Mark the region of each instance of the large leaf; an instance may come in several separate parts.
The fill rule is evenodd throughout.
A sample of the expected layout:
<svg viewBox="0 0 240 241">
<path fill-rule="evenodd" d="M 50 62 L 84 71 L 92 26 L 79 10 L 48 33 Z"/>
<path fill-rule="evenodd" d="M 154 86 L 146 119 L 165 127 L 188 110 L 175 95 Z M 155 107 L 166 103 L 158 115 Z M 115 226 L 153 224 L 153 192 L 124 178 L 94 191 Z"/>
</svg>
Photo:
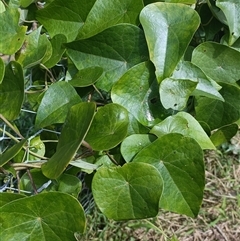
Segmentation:
<svg viewBox="0 0 240 241">
<path fill-rule="evenodd" d="M 19 9 L 11 8 L 7 8 L 7 10 L 0 14 L 0 30 L 1 28 L 0 37 L 0 53 L 11 55 L 18 51 L 21 47 L 24 41 L 25 35 L 27 28 L 27 26 L 20 26 L 18 25 L 20 14 L 18 10 Z"/>
<path fill-rule="evenodd" d="M 85 228 L 85 218 L 83 209 L 78 200 L 71 196 L 70 195 L 58 192 L 51 192 L 29 197 L 19 199 L 6 204 L 0 208 L 1 218 L 0 216 L 1 235 L 1 239 L 10 241 L 19 240 L 41 240 L 50 241 L 54 240 L 59 241 L 75 241 L 74 234 L 76 232 L 84 233 Z"/>
<path fill-rule="evenodd" d="M 224 87 L 220 90 L 220 94 L 224 97 L 225 102 L 220 101 L 207 98 L 208 97 L 197 97 L 195 103 L 195 108 L 196 114 L 195 118 L 200 122 L 204 122 L 208 124 L 211 130 L 227 125 L 231 124 L 237 121 L 240 117 L 240 88 L 232 85 L 220 83 Z"/>
<path fill-rule="evenodd" d="M 26 143 L 27 139 L 25 139 L 21 140 L 21 141 L 10 148 L 2 154 L 0 154 L 0 167 L 1 167 L 5 164 L 20 152 L 20 151 L 24 145 Z"/>
<path fill-rule="evenodd" d="M 218 82 L 230 83 L 234 83 L 240 79 L 240 67 L 239 69 L 240 61 L 240 52 L 237 51 L 227 46 L 221 44 L 210 42 L 205 42 L 194 49 L 192 56 L 192 63 L 198 66 L 204 73 L 215 81 Z"/>
<path fill-rule="evenodd" d="M 154 126 L 150 132 L 154 134 L 159 137 L 160 137 L 169 133 L 178 133 L 188 137 L 190 137 L 196 140 L 203 150 L 204 149 L 215 149 L 215 147 L 199 123 L 191 115 L 185 112 L 180 112 L 175 115 L 167 118 L 165 120 Z"/>
<path fill-rule="evenodd" d="M 88 38 L 99 33 L 107 28 L 120 23 L 125 23 L 138 24 L 139 22 L 138 18 L 140 12 L 143 7 L 142 0 L 133 0 L 115 1 L 97 0 L 90 11 L 84 24 L 79 33 L 78 38 Z"/>
<path fill-rule="evenodd" d="M 130 162 L 138 152 L 139 152 L 144 148 L 153 142 L 157 138 L 153 135 L 145 134 L 134 134 L 130 136 L 129 136 L 125 139 L 124 140 L 121 145 L 121 153 L 126 162 Z"/>
<path fill-rule="evenodd" d="M 81 102 L 81 100 L 79 96 L 75 90 L 69 83 L 62 81 L 63 82 L 58 82 L 51 85 L 45 93 L 38 109 L 36 119 L 36 125 L 40 127 L 44 127 L 55 123 L 63 123 L 65 119 L 70 107 L 80 102 Z"/>
<path fill-rule="evenodd" d="M 0 84 L 1 84 L 4 77 L 5 69 L 5 65 L 1 57 L 0 59 Z"/>
<path fill-rule="evenodd" d="M 30 34 L 26 36 L 25 41 L 22 47 L 18 53 L 17 56 L 17 61 L 25 68 L 29 68 L 35 65 L 39 64 L 44 57 L 46 53 L 49 44 L 50 44 L 48 40 L 46 35 L 41 35 L 41 31 L 42 27 L 39 27 L 38 29 L 34 31 Z"/>
<path fill-rule="evenodd" d="M 109 91 L 114 83 L 131 67 L 141 62 L 148 60 L 148 50 L 143 31 L 139 28 L 133 25 L 127 24 L 119 24 L 108 29 L 88 39 L 73 42 L 66 45 L 69 49 L 67 52 L 70 58 L 79 70 L 90 67 L 94 67 L 98 66 L 103 68 L 104 72 L 102 77 L 98 81 L 97 86 L 104 90 Z"/>
<path fill-rule="evenodd" d="M 51 179 L 56 179 L 62 173 L 74 156 L 86 135 L 91 124 L 94 115 L 95 109 L 95 103 L 81 103 L 71 107 L 68 114 L 64 125 L 60 135 L 56 153 L 45 163 L 42 166 L 42 170 L 44 175 Z"/>
<path fill-rule="evenodd" d="M 99 108 L 95 116 L 89 131 L 86 137 L 86 140 L 94 150 L 107 150 L 113 148 L 123 140 L 127 134 L 128 126 L 129 122 L 128 113 L 126 109 L 121 106 L 117 104 L 112 103 Z"/>
<path fill-rule="evenodd" d="M 156 167 L 160 173 L 163 179 L 163 192 L 160 199 L 159 205 L 163 209 L 194 217 L 198 214 L 203 197 L 204 183 L 204 170 L 203 153 L 198 143 L 191 138 L 182 136 L 181 134 L 172 133 L 165 135 L 158 139 L 138 153 L 133 160 L 133 163 L 140 162 L 148 163 Z"/>
<path fill-rule="evenodd" d="M 187 79 L 182 79 L 166 78 L 161 82 L 160 86 L 160 90 L 159 88 L 161 102 L 165 109 L 182 110 L 186 107 L 187 102 L 190 96 L 196 88 L 196 87 L 198 83 Z"/>
<path fill-rule="evenodd" d="M 74 0 L 67 0 L 69 1 L 61 0 L 55 0 L 49 4 L 49 5 L 42 9 L 37 12 L 37 19 L 47 30 L 51 37 L 53 37 L 58 34 L 62 34 L 66 36 L 68 42 L 73 41 L 76 37 L 80 28 L 81 28 L 85 19 L 81 17 L 84 16 L 83 12 L 84 12 L 87 4 L 80 4 Z"/>
<path fill-rule="evenodd" d="M 5 71 L 4 79 L 0 85 L 0 111 L 3 116 L 9 120 L 13 120 L 17 118 L 19 114 L 23 102 L 24 96 L 24 83 L 23 72 L 22 68 L 18 62 L 12 61 L 6 66 Z"/>
<path fill-rule="evenodd" d="M 165 78 L 170 76 L 177 65 L 180 59 L 183 55 L 185 51 L 200 23 L 200 19 L 197 13 L 191 8 L 183 4 L 171 3 L 154 3 L 146 6 L 142 11 L 140 15 L 140 20 L 143 26 L 149 48 L 150 58 L 154 64 L 156 68 L 156 75 L 159 83 Z"/>
<path fill-rule="evenodd" d="M 172 77 L 180 80 L 181 79 L 187 79 L 198 83 L 195 90 L 194 90 L 192 94 L 196 96 L 203 96 L 224 101 L 223 97 L 221 95 L 216 88 L 217 84 L 217 83 L 212 80 L 209 80 L 202 70 L 195 65 L 190 62 L 186 61 L 181 61 L 178 65 L 174 72 Z M 222 87 L 218 86 L 220 87 L 219 89 Z"/>
<path fill-rule="evenodd" d="M 10 203 L 12 201 L 22 198 L 27 197 L 24 195 L 15 193 L 5 192 L 0 192 L 0 208 L 6 204 Z"/>
<path fill-rule="evenodd" d="M 151 126 L 157 123 L 165 118 L 168 114 L 166 110 L 161 106 L 160 99 L 158 89 L 158 84 L 154 72 L 154 66 L 149 62 L 145 62 L 137 65 L 133 67 L 122 76 L 113 87 L 111 93 L 112 101 L 119 104 L 123 106 L 142 124 L 147 126 Z"/>
<path fill-rule="evenodd" d="M 137 219 L 157 216 L 158 210 L 158 205 L 160 196 L 162 192 L 162 181 L 161 177 L 156 169 L 150 165 L 143 163 L 127 163 L 123 167 L 107 168 L 100 168 L 94 176 L 92 184 L 94 199 L 100 209 L 107 217 L 116 220 Z"/>
<path fill-rule="evenodd" d="M 220 8 L 223 12 L 226 17 L 229 28 L 230 33 L 229 36 L 229 45 L 232 45 L 240 36 L 240 2 L 235 0 L 217 0 L 216 2 L 216 6 Z"/>
</svg>

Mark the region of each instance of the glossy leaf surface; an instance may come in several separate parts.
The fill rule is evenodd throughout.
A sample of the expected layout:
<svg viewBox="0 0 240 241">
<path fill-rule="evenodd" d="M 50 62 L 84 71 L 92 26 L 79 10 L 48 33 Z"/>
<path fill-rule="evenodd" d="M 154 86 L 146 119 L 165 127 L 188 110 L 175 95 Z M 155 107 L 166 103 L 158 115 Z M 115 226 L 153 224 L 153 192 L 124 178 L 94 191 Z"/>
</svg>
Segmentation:
<svg viewBox="0 0 240 241">
<path fill-rule="evenodd" d="M 199 211 L 203 197 L 203 193 L 205 180 L 204 179 L 204 169 L 203 154 L 199 144 L 191 138 L 182 136 L 181 134 L 172 133 L 172 134 L 165 135 L 158 139 L 138 153 L 133 160 L 133 163 L 138 162 L 148 163 L 156 167 L 161 175 L 163 180 L 163 192 L 161 196 L 159 204 L 160 208 L 193 217 L 197 215 Z"/>
<path fill-rule="evenodd" d="M 112 103 L 104 106 L 105 107 L 100 107 L 95 115 L 91 126 L 85 140 L 87 141 L 94 150 L 108 150 L 114 147 L 118 144 L 124 139 L 127 134 L 128 127 L 129 123 L 128 113 L 126 109 L 121 106 L 117 104 Z"/>
<path fill-rule="evenodd" d="M 75 105 L 70 109 L 64 125 L 61 133 L 57 147 L 57 151 L 47 162 L 42 165 L 42 170 L 44 175 L 51 179 L 55 179 L 59 177 L 72 159 L 80 146 L 87 133 L 92 121 L 94 115 L 95 109 L 95 103 L 81 103 L 76 105 Z"/>
<path fill-rule="evenodd" d="M 36 121 L 36 125 L 40 127 L 43 127 L 48 126 L 55 123 L 63 123 L 71 106 L 77 104 L 82 101 L 81 100 L 74 88 L 68 83 L 66 82 L 62 81 L 53 84 L 48 88 L 43 97 L 40 104 L 37 112 Z"/>
<path fill-rule="evenodd" d="M 109 168 L 100 168 L 95 175 L 93 179 L 92 188 L 95 201 L 102 212 L 109 218 L 116 220 L 138 219 L 156 216 L 158 212 L 158 205 L 160 196 L 162 192 L 162 180 L 157 170 L 153 166 L 143 163 L 128 163 L 121 167 Z M 148 184 L 151 183 L 151 186 Z"/>
<path fill-rule="evenodd" d="M 186 49 L 199 25 L 200 21 L 198 14 L 194 10 L 187 6 L 183 4 L 165 3 L 154 3 L 146 6 L 141 12 L 140 17 L 140 21 L 143 26 L 147 41 L 151 61 L 153 62 L 156 68 L 156 75 L 159 83 L 165 78 L 170 77 L 170 76 L 177 65 L 180 59 L 183 55 Z M 188 24 L 186 25 L 186 21 Z"/>
<path fill-rule="evenodd" d="M 28 240 L 26 239 L 53 241 L 51 240 L 62 241 L 66 240 L 75 241 L 74 232 L 78 232 L 83 233 L 85 229 L 85 218 L 83 209 L 78 201 L 78 200 L 67 194 L 61 193 L 51 192 L 29 197 L 21 198 L 6 204 L 0 208 L 1 217 L 0 221 L 1 227 L 1 239 L 4 240 Z M 16 214 L 18 218 L 16 220 Z M 55 224 L 57 219 L 57 225 Z"/>
</svg>

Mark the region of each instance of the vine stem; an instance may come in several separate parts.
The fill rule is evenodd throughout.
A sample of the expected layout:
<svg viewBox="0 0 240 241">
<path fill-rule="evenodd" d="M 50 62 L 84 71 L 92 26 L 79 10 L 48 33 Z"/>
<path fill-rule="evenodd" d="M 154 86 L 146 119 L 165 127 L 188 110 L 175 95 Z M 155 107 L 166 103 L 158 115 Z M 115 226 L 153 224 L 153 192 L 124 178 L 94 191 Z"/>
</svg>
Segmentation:
<svg viewBox="0 0 240 241">
<path fill-rule="evenodd" d="M 144 222 L 148 223 L 149 226 L 164 236 L 165 240 L 169 239 L 168 238 L 168 237 L 164 231 L 158 227 L 148 220 L 144 220 Z"/>
</svg>

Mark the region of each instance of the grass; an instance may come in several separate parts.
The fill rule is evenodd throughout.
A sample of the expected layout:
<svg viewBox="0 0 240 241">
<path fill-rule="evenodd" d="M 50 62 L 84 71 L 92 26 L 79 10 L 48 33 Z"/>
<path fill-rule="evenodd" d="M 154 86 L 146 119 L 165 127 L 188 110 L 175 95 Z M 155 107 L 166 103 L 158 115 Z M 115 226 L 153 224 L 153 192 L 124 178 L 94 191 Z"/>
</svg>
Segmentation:
<svg viewBox="0 0 240 241">
<path fill-rule="evenodd" d="M 240 133 L 227 145 L 223 146 L 222 152 L 218 151 L 207 152 L 205 156 L 206 174 L 206 183 L 202 207 L 196 220 L 188 217 L 160 210 L 158 217 L 153 219 L 137 221 L 117 222 L 108 219 L 95 208 L 93 209 L 92 213 L 87 215 L 87 229 L 86 234 L 79 240 L 118 241 L 154 241 L 177 240 L 173 238 L 174 234 L 180 241 L 235 241 L 240 240 L 240 145 Z"/>
</svg>

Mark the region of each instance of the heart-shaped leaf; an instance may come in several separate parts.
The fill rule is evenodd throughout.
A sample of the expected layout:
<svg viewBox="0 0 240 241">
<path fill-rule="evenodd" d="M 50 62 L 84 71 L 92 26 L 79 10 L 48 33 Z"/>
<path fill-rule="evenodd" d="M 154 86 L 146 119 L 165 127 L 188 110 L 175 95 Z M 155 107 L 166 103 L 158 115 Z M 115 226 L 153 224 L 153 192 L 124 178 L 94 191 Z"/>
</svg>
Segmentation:
<svg viewBox="0 0 240 241">
<path fill-rule="evenodd" d="M 123 167 L 107 168 L 103 167 L 98 170 L 93 179 L 92 186 L 93 193 L 96 203 L 102 212 L 109 218 L 116 220 L 137 219 L 157 216 L 159 199 L 162 192 L 162 180 L 156 168 L 148 164 L 142 163 L 127 163 Z"/>
<path fill-rule="evenodd" d="M 208 124 L 211 130 L 227 125 L 231 124 L 239 120 L 240 116 L 240 88 L 229 84 L 220 83 L 222 86 L 220 93 L 223 97 L 225 101 L 224 102 L 217 100 L 210 99 L 206 97 L 197 97 L 195 103 L 195 110 L 196 114 L 195 118 L 200 122 L 204 122 Z"/>
<path fill-rule="evenodd" d="M 133 163 L 140 162 L 148 163 L 156 167 L 162 176 L 163 182 L 163 192 L 159 201 L 160 208 L 186 215 L 192 217 L 196 217 L 199 211 L 202 202 L 205 179 L 204 181 L 204 169 L 203 154 L 201 148 L 195 140 L 191 138 L 182 136 L 181 134 L 172 133 L 165 135 L 158 139 L 138 153 L 133 160 Z"/>
<path fill-rule="evenodd" d="M 27 26 L 20 26 L 18 25 L 20 16 L 20 14 L 17 8 L 10 8 L 10 7 L 0 14 L 1 31 L 0 38 L 0 53 L 11 55 L 17 52 L 21 47 L 24 41 L 25 35 L 27 28 Z"/>
<path fill-rule="evenodd" d="M 14 61 L 12 61 L 6 66 L 5 70 L 5 74 L 2 82 L 0 85 L 0 111 L 3 116 L 9 120 L 13 120 L 17 118 L 19 114 L 24 98 L 24 83 L 23 72 L 22 68 L 20 64 Z"/>
<path fill-rule="evenodd" d="M 182 110 L 186 107 L 187 102 L 190 96 L 196 88 L 196 87 L 198 83 L 187 79 L 183 79 L 165 78 L 161 83 L 159 93 L 160 91 L 160 96 L 161 102 L 165 109 Z"/>
<path fill-rule="evenodd" d="M 143 4 L 141 0 L 134 0 L 114 1 L 96 0 L 90 11 L 84 24 L 79 33 L 78 38 L 85 39 L 93 36 L 114 25 L 121 23 L 129 23 L 138 25 L 139 21 L 138 17 L 140 12 L 143 7 Z"/>
<path fill-rule="evenodd" d="M 130 136 L 129 136 L 125 139 L 124 140 L 121 145 L 121 153 L 126 162 L 130 162 L 132 160 L 134 156 L 144 148 L 153 142 L 157 138 L 153 135 L 145 134 L 135 134 Z"/>
<path fill-rule="evenodd" d="M 174 3 L 154 3 L 150 4 L 143 8 L 140 15 L 140 21 L 143 27 L 146 37 L 150 55 L 150 58 L 154 64 L 156 68 L 156 75 L 159 82 L 168 77 L 170 77 L 173 71 L 186 50 L 192 38 L 200 23 L 200 19 L 196 11 L 195 11 L 187 5 Z"/>
<path fill-rule="evenodd" d="M 148 50 L 144 34 L 142 30 L 134 25 L 126 24 L 120 24 L 105 30 L 97 35 L 85 40 L 79 40 L 65 45 L 69 48 L 67 52 L 68 55 L 75 65 L 79 70 L 91 67 L 95 67 L 97 66 L 103 68 L 104 72 L 102 77 L 98 81 L 96 86 L 104 90 L 109 91 L 114 83 L 131 67 L 141 62 L 148 60 Z"/>
<path fill-rule="evenodd" d="M 124 139 L 127 134 L 128 126 L 129 122 L 128 113 L 126 109 L 121 106 L 117 104 L 112 103 L 104 106 L 105 107 L 100 107 L 93 120 L 92 124 L 86 137 L 86 140 L 94 150 L 108 150 L 114 147 L 120 143 Z"/>
<path fill-rule="evenodd" d="M 205 42 L 196 47 L 193 52 L 192 57 L 192 63 L 199 67 L 205 74 L 217 82 L 230 83 L 236 83 L 240 78 L 240 70 L 239 65 L 240 61 L 240 52 L 237 51 L 227 46 L 220 44 L 212 42 Z"/>
<path fill-rule="evenodd" d="M 220 8 L 223 12 L 226 17 L 229 28 L 230 33 L 229 36 L 229 45 L 232 45 L 240 36 L 240 3 L 239 1 L 231 0 L 217 0 L 216 2 L 216 6 Z"/>
<path fill-rule="evenodd" d="M 42 166 L 42 170 L 44 175 L 51 179 L 57 179 L 67 166 L 74 156 L 86 135 L 91 124 L 95 111 L 95 103 L 87 103 L 85 102 L 72 106 L 69 111 L 64 125 L 60 135 L 56 153 L 45 163 Z"/>
<path fill-rule="evenodd" d="M 173 73 L 172 77 L 176 79 L 187 79 L 198 83 L 195 90 L 194 90 L 192 94 L 196 96 L 203 96 L 224 101 L 223 97 L 220 94 L 216 88 L 217 85 L 218 87 L 218 84 L 212 80 L 209 80 L 202 70 L 190 62 L 186 61 L 181 61 Z M 220 90 L 221 86 L 219 86 Z"/>
<path fill-rule="evenodd" d="M 85 229 L 85 218 L 83 209 L 78 200 L 71 196 L 71 195 L 58 192 L 49 192 L 19 199 L 6 204 L 0 208 L 1 215 L 0 220 L 1 240 L 41 240 L 50 241 L 54 240 L 59 241 L 75 241 L 74 233 L 76 232 L 83 233 Z"/>
<path fill-rule="evenodd" d="M 111 97 L 113 102 L 119 104 L 123 106 L 142 124 L 146 126 L 151 126 L 163 119 L 169 114 L 161 105 L 160 100 L 158 89 L 158 85 L 154 71 L 154 66 L 149 62 L 145 62 L 137 65 L 133 67 L 122 76 L 113 87 L 111 93 Z"/>
<path fill-rule="evenodd" d="M 79 96 L 75 90 L 69 83 L 62 81 L 61 81 L 51 85 L 45 93 L 42 99 L 37 112 L 36 121 L 36 125 L 40 127 L 43 127 L 48 126 L 55 123 L 63 123 L 71 106 L 72 106 L 80 102 L 81 102 L 81 100 Z"/>
<path fill-rule="evenodd" d="M 173 116 L 170 116 L 163 121 L 153 127 L 150 133 L 154 134 L 159 137 L 160 137 L 169 133 L 178 133 L 188 137 L 190 137 L 196 140 L 203 150 L 204 149 L 215 149 L 215 147 L 201 126 L 195 118 L 189 114 L 185 112 L 180 112 Z"/>
<path fill-rule="evenodd" d="M 10 203 L 12 201 L 22 198 L 27 197 L 24 195 L 15 193 L 5 192 L 0 192 L 0 208 L 6 204 Z"/>
</svg>

